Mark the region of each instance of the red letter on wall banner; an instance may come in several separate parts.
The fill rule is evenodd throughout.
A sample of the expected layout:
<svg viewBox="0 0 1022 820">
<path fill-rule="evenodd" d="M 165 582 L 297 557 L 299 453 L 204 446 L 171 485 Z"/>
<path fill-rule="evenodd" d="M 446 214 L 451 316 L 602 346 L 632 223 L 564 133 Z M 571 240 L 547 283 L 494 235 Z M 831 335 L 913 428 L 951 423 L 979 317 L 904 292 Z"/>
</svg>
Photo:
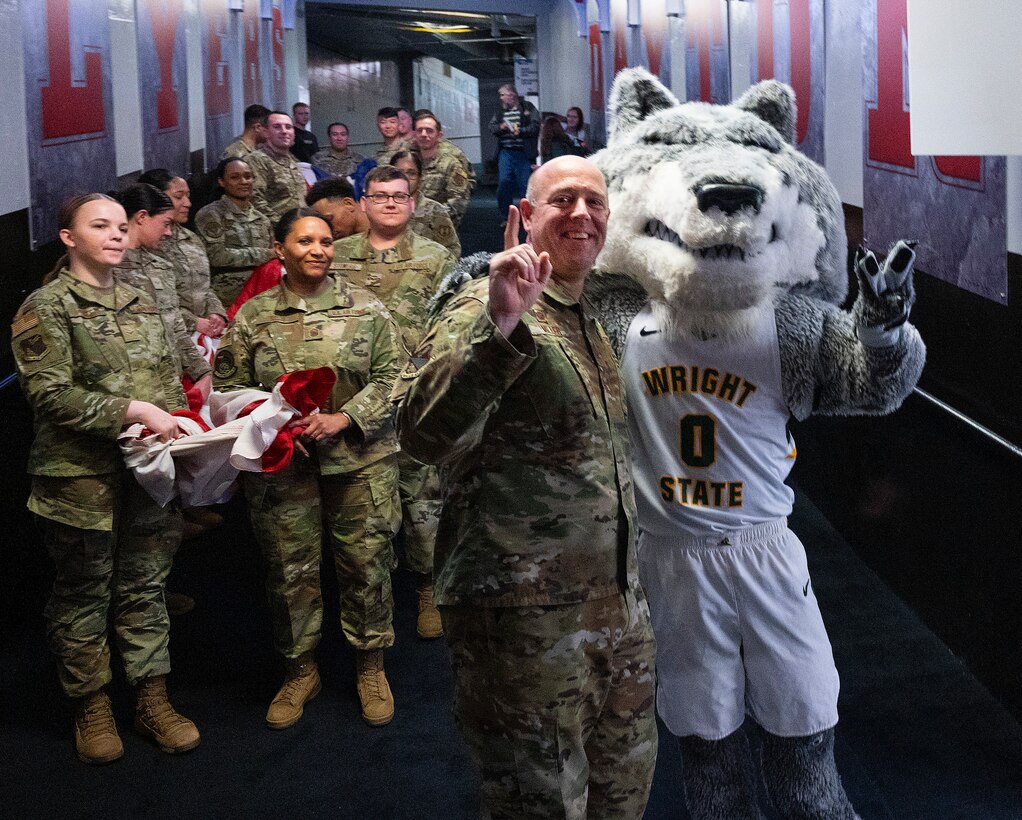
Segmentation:
<svg viewBox="0 0 1022 820">
<path fill-rule="evenodd" d="M 97 51 L 85 52 L 85 85 L 74 83 L 71 76 L 70 0 L 46 0 L 49 84 L 41 89 L 42 134 L 43 140 L 102 132 L 105 128 L 105 121 L 101 54 Z"/>
<path fill-rule="evenodd" d="M 207 58 L 205 94 L 207 116 L 215 116 L 227 114 L 230 110 L 230 77 L 229 64 L 224 57 L 223 48 L 227 25 L 226 14 L 216 14 L 212 9 L 206 9 L 207 39 Z"/>
<path fill-rule="evenodd" d="M 182 0 L 146 0 L 155 46 L 160 67 L 160 88 L 157 94 L 157 127 L 161 129 L 175 127 L 178 123 L 178 103 L 173 81 L 173 61 L 179 23 L 182 12 Z"/>
<path fill-rule="evenodd" d="M 809 0 L 789 0 L 790 46 L 790 70 L 791 84 L 796 92 L 797 112 L 796 141 L 801 144 L 807 134 L 811 108 L 811 61 Z M 762 80 L 775 77 L 774 64 L 774 0 L 757 0 L 757 26 L 758 78 Z"/>
<path fill-rule="evenodd" d="M 590 86 L 591 90 L 590 105 L 591 110 L 602 111 L 604 106 L 603 91 L 603 66 L 601 33 L 598 23 L 591 23 L 589 27 L 590 59 Z"/>
<path fill-rule="evenodd" d="M 723 45 L 723 22 L 719 0 L 690 0 L 686 5 L 687 44 L 689 48 L 697 48 L 699 57 L 700 101 L 711 102 L 711 48 L 713 44 Z"/>
<path fill-rule="evenodd" d="M 284 68 L 285 55 L 284 44 L 284 33 L 280 8 L 272 8 L 272 50 L 273 68 L 274 98 L 281 101 L 286 99 Z"/>
<path fill-rule="evenodd" d="M 774 0 L 757 0 L 756 12 L 757 16 L 757 57 L 758 71 L 757 76 L 759 80 L 763 80 L 775 77 L 774 66 L 774 35 L 773 12 Z"/>
<path fill-rule="evenodd" d="M 877 0 L 877 107 L 868 110 L 869 160 L 914 169 L 915 162 L 910 145 L 910 117 L 905 98 L 904 50 L 907 42 L 907 21 L 906 0 Z M 976 156 L 935 157 L 934 161 L 939 171 L 946 177 L 976 182 L 981 180 L 981 158 Z"/>
<path fill-rule="evenodd" d="M 790 70 L 791 82 L 796 94 L 797 109 L 796 141 L 801 144 L 807 135 L 812 101 L 811 84 L 810 12 L 809 0 L 789 0 L 790 30 Z"/>
<path fill-rule="evenodd" d="M 257 6 L 254 2 L 245 4 L 243 24 L 244 38 L 244 101 L 246 106 L 255 103 L 262 103 L 262 89 L 259 50 L 261 20 Z"/>
</svg>

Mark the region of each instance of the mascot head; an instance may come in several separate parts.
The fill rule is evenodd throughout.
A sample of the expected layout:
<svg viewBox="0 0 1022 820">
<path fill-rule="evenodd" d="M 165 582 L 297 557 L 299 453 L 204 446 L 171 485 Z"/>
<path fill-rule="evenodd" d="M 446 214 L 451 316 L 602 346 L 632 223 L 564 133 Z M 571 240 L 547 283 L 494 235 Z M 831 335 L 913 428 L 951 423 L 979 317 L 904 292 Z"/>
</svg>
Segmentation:
<svg viewBox="0 0 1022 820">
<path fill-rule="evenodd" d="M 733 105 L 681 104 L 659 81 L 640 67 L 619 72 L 611 94 L 609 145 L 593 157 L 607 179 L 612 217 L 598 268 L 628 274 L 646 289 L 656 310 L 673 328 L 703 333 L 740 332 L 750 312 L 768 303 L 778 291 L 796 290 L 839 304 L 847 292 L 845 231 L 839 195 L 823 169 L 794 148 L 795 108 L 793 89 L 772 79 L 753 86 Z"/>
</svg>

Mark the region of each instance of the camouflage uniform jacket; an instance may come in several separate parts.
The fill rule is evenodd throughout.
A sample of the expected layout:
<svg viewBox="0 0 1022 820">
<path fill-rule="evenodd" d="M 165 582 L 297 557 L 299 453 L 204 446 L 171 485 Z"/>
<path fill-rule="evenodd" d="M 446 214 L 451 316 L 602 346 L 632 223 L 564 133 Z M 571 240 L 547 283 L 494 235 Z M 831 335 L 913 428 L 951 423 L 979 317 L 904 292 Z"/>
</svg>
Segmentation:
<svg viewBox="0 0 1022 820">
<path fill-rule="evenodd" d="M 638 583 L 634 541 L 635 508 L 629 463 L 625 395 L 610 343 L 585 299 L 579 304 L 551 281 L 508 340 L 501 335 L 487 313 L 488 281 L 485 277 L 464 285 L 443 309 L 402 374 L 394 397 L 401 400 L 397 417 L 401 447 L 419 461 L 440 465 L 444 499 L 435 554 L 437 602 L 443 604 L 516 607 L 573 603 L 619 594 L 626 585 L 645 600 Z"/>
<path fill-rule="evenodd" d="M 321 474 L 351 473 L 397 451 L 390 394 L 403 360 L 395 324 L 379 300 L 360 288 L 353 287 L 341 277 L 332 279 L 332 287 L 315 299 L 305 300 L 285 285 L 286 279 L 281 284 L 246 301 L 225 334 L 215 357 L 214 384 L 221 391 L 254 388 L 270 391 L 281 375 L 296 371 L 326 366 L 333 368 L 338 379 L 325 413 L 346 412 L 354 424 L 337 438 L 316 444 Z"/>
<path fill-rule="evenodd" d="M 195 218 L 196 229 L 205 244 L 206 254 L 213 271 L 246 269 L 250 271 L 273 257 L 272 229 L 269 219 L 253 205 L 244 210 L 226 195 L 200 209 Z"/>
<path fill-rule="evenodd" d="M 475 185 L 474 171 L 465 154 L 455 146 L 446 140 L 441 140 L 435 156 L 431 159 L 423 158 L 423 170 L 418 190 L 424 196 L 440 203 L 446 208 L 455 226 L 459 224 L 467 209 L 471 193 Z"/>
<path fill-rule="evenodd" d="M 210 367 L 192 340 L 181 313 L 176 288 L 176 278 L 173 266 L 165 259 L 144 248 L 126 249 L 121 263 L 114 270 L 114 277 L 141 290 L 147 290 L 155 303 L 162 317 L 178 373 L 186 373 L 193 381 L 197 381 L 210 372 Z"/>
<path fill-rule="evenodd" d="M 441 245 L 448 249 L 453 259 L 457 260 L 461 255 L 461 246 L 457 232 L 446 208 L 436 201 L 423 196 L 421 192 L 417 192 L 415 198 L 415 209 L 407 226 L 416 233 Z"/>
<path fill-rule="evenodd" d="M 28 295 L 12 322 L 12 347 L 21 382 L 34 414 L 35 437 L 29 454 L 28 471 L 31 475 L 66 477 L 110 474 L 125 469 L 116 439 L 124 424 L 128 406 L 132 399 L 146 400 L 170 412 L 187 406 L 160 312 L 149 292 L 117 280 L 111 290 L 100 289 L 77 280 L 65 267 L 54 280 Z"/>
<path fill-rule="evenodd" d="M 406 358 L 416 349 L 428 323 L 429 302 L 440 282 L 453 266 L 453 261 L 445 248 L 407 229 L 395 247 L 378 251 L 371 246 L 368 232 L 354 235 L 337 241 L 334 245 L 334 259 L 330 271 L 371 292 L 384 304 L 398 325 Z"/>
<path fill-rule="evenodd" d="M 412 138 L 398 139 L 392 146 L 382 145 L 375 151 L 374 158 L 378 165 L 389 164 L 391 159 L 395 153 L 402 151 L 414 151 L 418 150 L 417 143 Z"/>
<path fill-rule="evenodd" d="M 350 176 L 365 158 L 361 155 L 346 148 L 343 152 L 337 152 L 330 146 L 316 153 L 312 158 L 311 164 L 332 175 L 345 178 Z"/>
<path fill-rule="evenodd" d="M 222 161 L 228 157 L 232 157 L 244 160 L 249 163 L 251 159 L 250 155 L 259 151 L 258 147 L 252 149 L 240 136 L 226 147 L 220 156 L 218 161 Z"/>
<path fill-rule="evenodd" d="M 252 202 L 274 225 L 282 214 L 291 209 L 304 206 L 307 187 L 305 179 L 297 165 L 295 158 L 289 153 L 280 158 L 274 157 L 264 150 L 259 150 L 252 153 L 248 160 L 254 175 Z"/>
<path fill-rule="evenodd" d="M 176 287 L 182 317 L 189 332 L 196 331 L 196 320 L 216 313 L 226 319 L 226 310 L 216 295 L 210 288 L 210 264 L 203 241 L 194 233 L 184 226 L 174 223 L 172 235 L 164 238 L 155 253 L 170 262 L 174 268 Z"/>
</svg>

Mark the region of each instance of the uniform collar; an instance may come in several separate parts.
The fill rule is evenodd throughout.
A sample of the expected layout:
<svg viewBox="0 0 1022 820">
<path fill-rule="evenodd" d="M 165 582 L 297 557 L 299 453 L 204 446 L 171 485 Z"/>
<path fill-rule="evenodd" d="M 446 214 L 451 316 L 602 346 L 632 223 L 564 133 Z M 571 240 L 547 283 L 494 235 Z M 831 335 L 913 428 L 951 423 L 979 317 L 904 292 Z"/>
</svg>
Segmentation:
<svg viewBox="0 0 1022 820">
<path fill-rule="evenodd" d="M 360 241 L 356 242 L 350 259 L 365 260 L 375 259 L 382 262 L 405 261 L 412 258 L 412 231 L 407 227 L 395 247 L 379 251 L 373 248 L 369 240 L 369 230 L 359 235 Z"/>
<path fill-rule="evenodd" d="M 139 294 L 136 289 L 120 281 L 115 278 L 113 288 L 106 290 L 99 289 L 80 280 L 71 274 L 68 268 L 63 268 L 59 274 L 59 278 L 78 301 L 100 305 L 111 310 L 116 310 L 123 307 L 137 299 Z"/>
<path fill-rule="evenodd" d="M 319 305 L 323 305 L 328 299 L 330 302 L 329 307 L 339 307 L 344 308 L 351 307 L 354 303 L 347 281 L 343 277 L 327 274 L 332 281 L 334 286 L 313 300 Z M 286 275 L 278 286 L 278 294 L 276 310 L 279 314 L 294 311 L 308 312 L 306 299 L 286 286 Z"/>
<path fill-rule="evenodd" d="M 552 301 L 561 306 L 568 307 L 574 306 L 580 304 L 580 300 L 571 295 L 551 277 L 543 291 L 545 297 L 550 301 Z M 585 307 L 585 296 L 581 301 L 583 307 Z"/>
</svg>

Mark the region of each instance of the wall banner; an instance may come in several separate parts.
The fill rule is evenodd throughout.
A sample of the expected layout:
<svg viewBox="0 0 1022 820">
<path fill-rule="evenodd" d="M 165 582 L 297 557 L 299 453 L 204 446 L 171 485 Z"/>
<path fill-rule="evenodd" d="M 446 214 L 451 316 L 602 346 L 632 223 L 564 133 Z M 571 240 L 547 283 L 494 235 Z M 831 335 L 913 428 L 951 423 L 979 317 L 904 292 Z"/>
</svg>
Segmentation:
<svg viewBox="0 0 1022 820">
<path fill-rule="evenodd" d="M 266 85 L 266 98 L 270 101 L 267 105 L 270 109 L 291 112 L 291 105 L 286 97 L 284 33 L 282 13 L 279 5 L 274 4 L 270 19 L 264 22 L 263 50 L 264 54 L 263 61 Z"/>
<path fill-rule="evenodd" d="M 243 56 L 243 107 L 255 104 L 268 105 L 263 84 L 263 71 L 260 53 L 260 42 L 262 38 L 262 21 L 259 2 L 252 1 L 245 3 L 242 20 Z"/>
<path fill-rule="evenodd" d="M 825 117 L 825 71 L 824 0 L 756 0 L 752 5 L 756 35 L 753 39 L 749 63 L 751 84 L 771 77 L 793 86 L 795 91 L 797 108 L 796 145 L 809 157 L 822 165 L 825 161 L 824 137 Z"/>
<path fill-rule="evenodd" d="M 864 167 L 863 171 L 864 229 L 867 242 L 881 252 L 897 238 L 919 239 L 917 268 L 942 280 L 1002 304 L 1007 304 L 1006 214 L 1006 163 L 1003 157 L 954 156 L 950 157 L 913 156 L 910 149 L 910 102 L 908 93 L 906 0 L 865 0 L 862 15 L 864 83 Z"/>
<path fill-rule="evenodd" d="M 136 33 L 138 52 L 139 84 L 142 120 L 144 169 L 165 168 L 174 173 L 186 175 L 190 169 L 187 85 L 186 32 L 183 0 L 136 0 Z"/>
<path fill-rule="evenodd" d="M 113 133 L 110 34 L 105 5 L 101 14 L 95 13 L 94 4 L 85 0 L 39 0 L 20 4 L 23 31 L 30 194 L 30 232 L 32 249 L 57 238 L 57 213 L 64 200 L 75 194 L 109 190 L 116 185 L 115 151 Z"/>
<path fill-rule="evenodd" d="M 202 44 L 203 83 L 205 107 L 205 166 L 207 170 L 214 168 L 220 155 L 234 137 L 231 87 L 235 68 L 231 57 L 236 51 L 231 34 L 231 16 L 227 0 L 202 0 L 200 5 Z"/>
<path fill-rule="evenodd" d="M 686 51 L 686 100 L 726 104 L 731 101 L 730 65 L 728 19 L 726 0 L 685 0 L 685 16 L 688 41 Z"/>
</svg>

